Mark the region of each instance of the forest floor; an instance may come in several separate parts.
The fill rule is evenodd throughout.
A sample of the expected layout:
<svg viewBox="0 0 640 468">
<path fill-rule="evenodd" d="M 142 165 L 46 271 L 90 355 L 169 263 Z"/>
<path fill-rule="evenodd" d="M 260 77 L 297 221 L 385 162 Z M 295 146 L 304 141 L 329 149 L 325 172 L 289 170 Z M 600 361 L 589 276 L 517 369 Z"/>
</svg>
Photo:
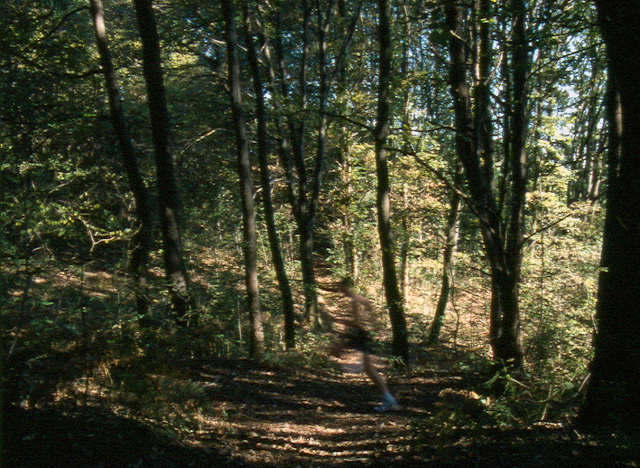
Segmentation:
<svg viewBox="0 0 640 468">
<path fill-rule="evenodd" d="M 5 363 L 2 427 L 1 468 L 138 468 L 280 467 L 284 468 L 373 467 L 560 467 L 640 467 L 640 436 L 607 432 L 585 433 L 572 427 L 565 408 L 538 411 L 545 402 L 532 402 L 535 410 L 518 413 L 532 396 L 511 398 L 518 406 L 509 408 L 509 400 L 495 400 L 485 392 L 490 365 L 472 344 L 461 345 L 454 340 L 430 348 L 413 343 L 411 368 L 393 369 L 384 358 L 376 362 L 401 406 L 399 410 L 380 414 L 375 411 L 379 396 L 365 375 L 347 372 L 355 357 L 350 354 L 337 361 L 326 357 L 321 339 L 311 335 L 299 337 L 301 351 L 273 355 L 262 363 L 244 359 L 186 358 L 199 345 L 213 342 L 199 330 L 190 330 L 182 339 L 188 351 L 170 348 L 177 342 L 161 344 L 157 337 L 128 339 L 121 329 L 114 329 L 118 336 L 107 335 L 84 346 L 75 334 L 66 340 L 70 344 L 14 358 L 20 365 Z M 470 336 L 485 328 L 480 315 L 460 321 L 460 335 Z M 329 298 L 324 306 L 333 313 L 342 307 L 337 298 Z M 21 335 L 21 340 L 47 341 L 47 335 Z M 216 355 L 211 348 L 202 348 L 198 356 Z M 65 341 L 56 335 L 49 340 Z"/>
<path fill-rule="evenodd" d="M 82 406 L 61 401 L 33 408 L 12 408 L 5 415 L 5 467 L 90 468 L 251 467 L 350 467 L 369 466 L 392 467 L 587 467 L 640 466 L 640 451 L 637 438 L 610 434 L 586 435 L 560 423 L 500 426 L 474 390 L 480 381 L 477 374 L 433 369 L 400 371 L 386 370 L 385 374 L 401 406 L 399 410 L 381 414 L 375 411 L 377 395 L 372 385 L 362 375 L 341 372 L 340 367 L 321 369 L 300 366 L 259 364 L 245 360 L 193 361 L 179 362 L 180 372 L 172 377 L 195 385 L 206 393 L 206 411 L 199 411 L 194 426 L 178 434 L 162 430 L 159 422 L 130 417 L 136 413 L 135 405 L 117 400 Z M 145 379 L 160 378 L 149 373 Z M 177 397 L 174 404 L 184 407 Z M 165 363 L 165 370 L 173 365 Z"/>
</svg>

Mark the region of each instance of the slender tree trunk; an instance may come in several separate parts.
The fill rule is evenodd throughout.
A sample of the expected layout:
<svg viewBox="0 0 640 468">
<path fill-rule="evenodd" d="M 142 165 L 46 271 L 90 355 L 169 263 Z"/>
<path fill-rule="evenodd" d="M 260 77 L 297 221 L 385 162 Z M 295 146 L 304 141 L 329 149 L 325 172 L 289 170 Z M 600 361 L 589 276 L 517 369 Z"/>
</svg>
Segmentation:
<svg viewBox="0 0 640 468">
<path fill-rule="evenodd" d="M 458 239 L 458 223 L 460 214 L 461 198 L 459 192 L 453 191 L 451 196 L 449 212 L 447 217 L 445 245 L 443 252 L 443 270 L 441 288 L 433 320 L 430 327 L 427 342 L 428 345 L 439 343 L 441 330 L 444 323 L 444 319 L 451 292 L 453 286 L 454 274 L 454 260 Z M 458 186 L 462 179 L 462 168 L 460 164 L 457 164 L 456 173 L 456 183 Z"/>
<path fill-rule="evenodd" d="M 392 55 L 390 21 L 390 6 L 388 0 L 378 0 L 379 23 L 378 27 L 379 51 L 379 72 L 377 120 L 375 132 L 375 146 L 377 181 L 377 197 L 378 229 L 381 247 L 383 274 L 383 281 L 393 334 L 392 353 L 406 364 L 409 358 L 408 335 L 406 325 L 402 295 L 398 285 L 391 231 L 390 212 L 390 182 L 387 158 L 387 152 L 385 148 L 386 141 L 389 134 L 389 95 Z"/>
<path fill-rule="evenodd" d="M 408 187 L 404 183 L 402 196 L 403 202 L 403 209 L 401 219 L 401 231 L 402 229 L 400 252 L 400 288 L 403 299 L 406 303 L 408 291 L 409 279 L 409 263 L 410 243 L 408 203 Z M 410 17 L 407 5 L 403 5 L 401 15 L 399 19 L 404 25 L 402 47 L 401 76 L 405 77 L 409 75 L 409 53 L 412 31 Z M 411 91 L 409 86 L 405 86 L 403 93 L 402 132 L 403 142 L 403 146 L 406 151 L 411 151 L 410 102 L 411 104 Z"/>
<path fill-rule="evenodd" d="M 485 179 L 489 181 L 491 190 L 494 190 L 493 130 L 491 110 L 491 80 L 493 63 L 492 62 L 493 53 L 491 32 L 492 0 L 477 0 L 477 25 L 478 33 L 476 54 L 477 58 L 477 84 L 474 90 L 476 104 L 475 125 L 476 150 L 482 165 Z"/>
<path fill-rule="evenodd" d="M 297 119 L 291 116 L 289 125 L 292 130 L 293 153 L 298 185 L 297 196 L 297 219 L 301 268 L 304 299 L 304 315 L 306 320 L 313 324 L 317 313 L 317 286 L 315 276 L 314 245 L 314 220 L 310 214 L 312 209 L 309 197 L 309 184 L 305 162 L 306 134 L 306 119 Z M 303 0 L 303 38 L 302 49 L 303 53 L 300 65 L 299 84 L 300 91 L 299 98 L 299 106 L 302 111 L 306 110 L 308 99 L 309 26 L 311 18 L 311 9 L 308 0 Z"/>
<path fill-rule="evenodd" d="M 298 234 L 298 245 L 304 297 L 304 318 L 311 323 L 318 319 L 317 308 L 317 287 L 315 275 L 314 248 L 315 213 L 313 213 L 313 200 L 310 194 L 308 172 L 305 161 L 307 125 L 305 119 L 291 115 L 287 120 L 290 138 L 281 137 L 279 150 L 287 178 L 288 190 Z M 311 19 L 311 8 L 308 0 L 303 0 L 302 43 L 302 55 L 300 60 L 298 86 L 298 104 L 300 111 L 304 112 L 307 108 L 308 96 L 309 27 Z M 274 42 L 276 59 L 278 64 L 277 73 L 272 71 L 272 90 L 278 89 L 284 99 L 289 98 L 289 89 L 287 83 L 280 24 L 280 18 L 281 12 L 278 12 L 277 35 Z M 279 86 L 274 85 L 276 74 L 279 78 Z M 291 143 L 290 149 L 287 142 Z"/>
<path fill-rule="evenodd" d="M 289 138 L 285 136 L 282 119 L 278 119 L 277 124 L 280 134 L 278 141 L 278 150 L 281 163 L 284 168 L 287 191 L 298 236 L 298 248 L 303 287 L 304 303 L 304 317 L 309 322 L 317 310 L 317 293 L 314 269 L 313 246 L 313 227 L 306 222 L 308 218 L 308 207 L 307 194 L 308 188 L 306 166 L 304 162 L 306 125 L 304 120 L 296 120 L 293 116 L 289 116 L 287 123 Z M 290 97 L 286 76 L 280 22 L 280 11 L 278 17 L 276 27 L 276 37 L 274 43 L 275 54 L 271 54 L 271 50 L 268 44 L 265 50 L 269 57 L 271 88 L 276 104 L 280 95 L 284 101 Z M 304 1 L 303 39 L 301 64 L 300 73 L 300 104 L 302 111 L 307 107 L 306 84 L 308 45 L 308 36 L 307 31 L 310 18 L 310 10 Z M 278 104 L 279 109 L 283 107 Z"/>
<path fill-rule="evenodd" d="M 125 170 L 134 199 L 137 222 L 136 228 L 131 240 L 131 248 L 127 269 L 133 280 L 137 311 L 139 318 L 143 319 L 148 313 L 147 282 L 148 273 L 147 269 L 149 252 L 151 247 L 151 216 L 148 190 L 139 170 L 133 142 L 129 132 L 122 103 L 122 97 L 120 93 L 109 47 L 108 35 L 105 24 L 102 0 L 90 0 L 90 8 L 102 70 L 104 75 L 110 110 L 110 116 Z"/>
<path fill-rule="evenodd" d="M 314 327 L 322 326 L 322 319 L 318 311 L 317 283 L 315 274 L 314 241 L 316 220 L 322 185 L 326 155 L 327 129 L 326 109 L 330 95 L 331 82 L 340 71 L 348 48 L 351 43 L 362 3 L 358 3 L 356 13 L 347 30 L 344 45 L 335 62 L 333 73 L 328 73 L 327 60 L 328 41 L 327 36 L 331 23 L 329 19 L 335 7 L 335 0 L 330 0 L 326 2 L 302 0 L 301 53 L 297 83 L 297 101 L 299 112 L 288 117 L 287 122 L 289 138 L 279 137 L 279 151 L 287 182 L 287 188 L 297 229 L 299 242 L 299 254 L 304 297 L 304 318 Z M 318 51 L 319 74 L 317 80 L 319 91 L 319 121 L 316 154 L 312 170 L 306 159 L 307 123 L 303 113 L 308 109 L 309 93 L 309 77 L 311 20 L 313 11 L 312 2 L 317 13 Z M 274 42 L 275 57 L 269 62 L 278 64 L 271 67 L 272 92 L 280 94 L 284 99 L 293 100 L 288 86 L 283 47 L 283 33 L 280 20 L 282 12 L 278 10 L 275 28 L 277 33 Z"/>
<path fill-rule="evenodd" d="M 243 112 L 239 65 L 237 37 L 235 22 L 235 8 L 233 0 L 222 0 L 222 8 L 225 21 L 229 77 L 229 85 L 231 90 L 233 122 L 236 136 L 237 154 L 237 165 L 242 203 L 243 225 L 243 245 L 245 268 L 245 283 L 247 295 L 247 304 L 251 326 L 250 357 L 260 357 L 264 350 L 264 333 L 260 309 L 257 266 L 257 251 L 255 214 L 253 198 L 254 192 L 251 171 L 251 165 L 246 126 Z"/>
<path fill-rule="evenodd" d="M 151 0 L 134 0 L 138 26 L 142 44 L 143 62 L 143 71 L 147 90 L 157 174 L 158 197 L 163 245 L 165 271 L 174 312 L 180 322 L 187 322 L 192 301 L 189 290 L 189 282 L 183 257 L 178 218 L 178 197 L 169 142 L 169 130 L 170 126 L 162 71 L 159 39 Z"/>
<path fill-rule="evenodd" d="M 284 339 L 286 348 L 291 349 L 295 347 L 295 337 L 294 304 L 290 285 L 280 244 L 280 240 L 276 227 L 271 191 L 271 180 L 268 161 L 267 126 L 263 85 L 260 70 L 259 62 L 251 30 L 251 16 L 249 8 L 249 1 L 244 4 L 245 26 L 245 31 L 248 55 L 251 68 L 256 99 L 257 139 L 263 206 L 273 263 L 281 295 L 284 320 Z"/>
<path fill-rule="evenodd" d="M 410 245 L 409 216 L 408 189 L 405 183 L 403 189 L 402 198 L 403 202 L 401 218 L 401 231 L 400 260 L 399 270 L 400 282 L 400 289 L 403 300 L 406 304 L 409 282 L 409 261 Z"/>
<path fill-rule="evenodd" d="M 603 133 L 599 131 L 598 125 L 602 118 L 603 103 L 600 98 L 601 90 L 600 86 L 602 61 L 601 57 L 594 57 L 592 63 L 588 86 L 589 94 L 580 107 L 577 114 L 574 135 L 572 169 L 577 176 L 575 181 L 571 181 L 568 188 L 567 203 L 571 204 L 576 201 L 596 201 L 599 197 L 599 184 L 601 179 L 600 164 L 601 155 L 603 151 L 598 138 Z"/>
<path fill-rule="evenodd" d="M 310 291 L 313 301 L 309 303 L 307 314 L 313 328 L 320 328 L 324 325 L 322 317 L 319 313 L 317 305 L 316 281 L 313 265 L 313 253 L 314 249 L 313 242 L 324 171 L 326 153 L 327 131 L 327 124 L 326 111 L 329 95 L 329 83 L 326 60 L 327 50 L 327 36 L 330 23 L 329 16 L 333 9 L 334 0 L 327 2 L 327 16 L 323 15 L 323 7 L 325 2 L 317 1 L 318 27 L 319 36 L 318 45 L 320 73 L 319 78 L 319 94 L 320 100 L 319 113 L 320 120 L 318 128 L 318 134 L 315 163 L 312 180 L 312 184 L 305 223 L 306 242 L 305 253 L 311 256 L 312 267 L 308 273 L 308 282 L 304 284 Z"/>
<path fill-rule="evenodd" d="M 595 0 L 600 28 L 606 44 L 608 63 L 607 117 L 610 133 L 608 188 L 596 316 L 596 331 L 594 339 L 594 356 L 590 366 L 591 374 L 579 419 L 581 423 L 638 428 L 640 419 L 640 285 L 640 174 L 640 75 L 636 66 L 640 58 L 640 5 L 634 0 Z"/>
</svg>

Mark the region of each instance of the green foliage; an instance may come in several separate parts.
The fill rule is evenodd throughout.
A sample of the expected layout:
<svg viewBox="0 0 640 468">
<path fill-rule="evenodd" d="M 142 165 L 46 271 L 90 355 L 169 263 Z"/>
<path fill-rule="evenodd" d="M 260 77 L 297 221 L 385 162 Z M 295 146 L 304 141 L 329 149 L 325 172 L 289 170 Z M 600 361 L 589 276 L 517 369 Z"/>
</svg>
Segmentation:
<svg viewBox="0 0 640 468">
<path fill-rule="evenodd" d="M 587 374 L 586 366 L 591 356 L 590 344 L 592 339 L 600 239 L 601 214 L 599 209 L 590 204 L 576 204 L 568 209 L 548 203 L 549 198 L 538 211 L 543 225 L 554 225 L 536 235 L 523 270 L 522 301 L 527 353 L 531 371 L 537 378 L 538 391 L 560 396 L 561 399 L 570 395 L 570 387 L 577 389 Z"/>
<path fill-rule="evenodd" d="M 24 401 L 50 401 L 56 393 L 55 376 L 43 373 L 39 363 L 73 356 L 72 369 L 62 378 L 79 396 L 88 395 L 84 382 L 101 380 L 93 374 L 103 365 L 110 376 L 93 396 L 128 397 L 136 416 L 181 431 L 197 429 L 194 413 L 207 412 L 206 389 L 189 376 L 119 364 L 142 358 L 156 364 L 172 359 L 245 358 L 249 325 L 245 312 L 239 201 L 219 8 L 217 2 L 159 2 L 157 10 L 172 123 L 171 136 L 181 199 L 182 232 L 199 323 L 180 329 L 172 320 L 156 241 L 149 265 L 150 326 L 142 326 L 135 314 L 130 278 L 126 277 L 127 249 L 133 233 L 133 204 L 108 118 L 106 100 L 85 2 L 70 0 L 51 2 L 2 2 L 0 49 L 0 316 L 4 343 L 15 344 L 15 353 L 32 366 L 28 373 L 40 390 L 18 392 Z M 575 408 L 590 356 L 602 223 L 604 133 L 600 106 L 604 84 L 604 64 L 590 4 L 566 2 L 557 12 L 544 2 L 529 26 L 536 63 L 531 80 L 530 182 L 527 202 L 525 252 L 520 296 L 527 377 L 503 376 L 508 391 L 498 398 L 469 392 L 447 398 L 425 424 L 446 433 L 462 428 L 481 429 L 570 416 Z M 409 283 L 406 294 L 409 328 L 417 359 L 427 359 L 433 349 L 420 349 L 437 299 L 442 269 L 443 230 L 451 191 L 434 173 L 434 169 L 451 182 L 455 133 L 451 130 L 452 116 L 441 3 L 396 5 L 394 74 L 389 158 L 392 180 L 392 218 L 397 254 L 407 249 Z M 316 237 L 318 275 L 323 282 L 350 274 L 378 306 L 379 338 L 386 343 L 389 333 L 381 282 L 375 199 L 375 168 L 371 130 L 375 120 L 376 82 L 375 5 L 365 2 L 352 45 L 344 57 L 344 70 L 334 77 L 328 110 L 328 142 Z M 274 90 L 268 93 L 271 172 L 277 223 L 298 306 L 302 299 L 297 234 L 285 184 L 287 175 L 278 158 L 276 138 L 285 131 L 274 122 L 293 113 L 296 122 L 306 122 L 306 162 L 311 166 L 317 140 L 318 64 L 316 27 L 309 28 L 308 75 L 309 100 L 302 110 L 298 80 L 302 55 L 302 3 L 292 1 L 282 12 L 284 67 L 290 94 L 276 109 Z M 453 370 L 467 376 L 487 369 L 489 286 L 477 219 L 468 204 L 462 213 L 452 303 L 444 322 L 443 341 L 465 355 Z M 154 193 L 154 172 L 138 40 L 130 2 L 106 2 L 106 18 L 129 125 L 145 179 Z M 283 352 L 281 301 L 259 212 L 260 284 L 269 362 L 284 366 L 327 367 L 326 336 L 312 333 L 299 321 L 297 351 Z M 504 85 L 497 70 L 493 84 L 496 188 L 504 183 Z M 336 15 L 328 37 L 328 63 L 335 67 L 353 5 L 345 1 L 345 16 Z M 508 37 L 508 6 L 495 2 L 495 47 L 503 46 Z M 277 3 L 260 5 L 257 14 L 270 41 L 274 41 Z M 252 90 L 243 74 L 250 136 L 254 136 Z"/>
<path fill-rule="evenodd" d="M 128 398 L 128 408 L 133 409 L 134 417 L 151 423 L 156 426 L 177 434 L 197 430 L 201 427 L 197 419 L 209 410 L 209 400 L 206 390 L 202 383 L 182 378 L 174 378 L 162 375 L 139 374 L 135 371 L 127 370 L 119 371 L 117 370 L 111 373 L 116 386 L 111 390 L 120 398 Z"/>
<path fill-rule="evenodd" d="M 280 350 L 269 352 L 265 355 L 265 359 L 270 363 L 277 366 L 282 366 L 286 368 L 300 368 L 323 369 L 332 368 L 337 370 L 338 366 L 335 362 L 331 361 L 326 351 L 330 343 L 327 338 L 326 334 L 319 334 L 311 332 L 306 332 L 298 337 L 299 345 L 297 349 L 284 352 Z"/>
</svg>

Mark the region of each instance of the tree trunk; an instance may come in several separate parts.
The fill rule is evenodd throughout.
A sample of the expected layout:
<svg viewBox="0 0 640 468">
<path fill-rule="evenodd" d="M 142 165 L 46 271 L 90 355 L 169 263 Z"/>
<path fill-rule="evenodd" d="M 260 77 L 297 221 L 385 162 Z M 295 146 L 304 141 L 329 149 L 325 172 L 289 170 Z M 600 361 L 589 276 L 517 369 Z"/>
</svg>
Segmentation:
<svg viewBox="0 0 640 468">
<path fill-rule="evenodd" d="M 476 110 L 474 123 L 475 127 L 476 149 L 484 170 L 484 176 L 490 183 L 490 189 L 494 190 L 493 131 L 491 108 L 491 93 L 492 59 L 493 53 L 491 32 L 492 6 L 492 0 L 477 0 L 476 12 L 477 34 L 476 56 L 478 61 L 477 68 L 477 83 L 474 90 L 476 105 Z"/>
<path fill-rule="evenodd" d="M 506 239 L 507 235 L 493 191 L 493 172 L 489 165 L 491 161 L 489 144 L 492 138 L 482 134 L 491 128 L 490 121 L 481 119 L 482 125 L 479 129 L 474 123 L 471 95 L 471 90 L 466 78 L 468 51 L 463 36 L 464 9 L 452 0 L 446 4 L 446 18 L 448 27 L 451 32 L 449 47 L 451 61 L 450 76 L 451 93 L 454 103 L 456 138 L 456 152 L 463 166 L 471 201 L 470 207 L 479 218 L 485 251 L 488 258 L 491 274 L 490 342 L 495 360 L 500 364 L 518 367 L 522 364 L 523 354 L 520 338 L 518 289 L 521 255 L 521 248 L 515 256 L 515 246 L 522 246 L 517 240 L 511 243 Z M 489 116 L 488 109 L 476 109 L 477 115 Z M 521 205 L 514 203 L 511 213 L 520 213 Z M 512 221 L 511 232 L 522 225 Z M 481 100 L 483 106 L 488 106 L 488 100 Z M 516 192 L 515 200 L 519 200 L 520 192 Z M 506 250 L 509 244 L 513 250 Z"/>
<path fill-rule="evenodd" d="M 241 194 L 243 221 L 243 246 L 245 269 L 245 283 L 247 295 L 247 304 L 251 326 L 250 357 L 260 357 L 264 350 L 264 334 L 260 309 L 257 268 L 257 250 L 255 216 L 253 197 L 254 193 L 251 171 L 251 165 L 246 126 L 243 113 L 238 53 L 237 36 L 235 22 L 235 9 L 233 0 L 222 0 L 222 8 L 225 21 L 229 77 L 229 85 L 231 90 L 233 123 L 236 137 L 237 153 L 237 167 Z"/>
<path fill-rule="evenodd" d="M 147 283 L 147 269 L 149 252 L 151 247 L 151 217 L 148 190 L 138 168 L 136 155 L 132 139 L 129 132 L 122 103 L 122 97 L 120 93 L 109 47 L 108 35 L 105 26 L 103 5 L 101 0 L 90 0 L 90 8 L 102 70 L 104 75 L 110 110 L 110 116 L 125 170 L 134 199 L 137 222 L 132 238 L 127 271 L 133 279 L 134 291 L 138 316 L 142 321 L 148 312 Z"/>
<path fill-rule="evenodd" d="M 308 210 L 305 222 L 305 230 L 309 238 L 305 250 L 313 263 L 313 253 L 314 249 L 313 242 L 315 228 L 324 172 L 324 167 L 326 155 L 327 129 L 327 123 L 326 110 L 329 97 L 329 80 L 327 73 L 326 57 L 327 53 L 327 35 L 330 23 L 329 16 L 333 8 L 334 0 L 328 0 L 327 5 L 327 16 L 323 15 L 324 2 L 317 1 L 318 27 L 319 38 L 318 45 L 320 74 L 319 79 L 319 96 L 320 100 L 319 111 L 320 123 L 319 121 L 316 154 Z M 311 287 L 313 295 L 313 302 L 307 313 L 313 328 L 320 328 L 325 325 L 317 306 L 316 280 L 313 267 L 310 271 L 311 275 L 307 284 Z"/>
<path fill-rule="evenodd" d="M 594 356 L 590 366 L 591 374 L 579 420 L 583 423 L 616 426 L 629 426 L 637 428 L 640 420 L 640 290 L 640 174 L 640 76 L 636 66 L 640 58 L 640 4 L 629 0 L 597 0 L 598 20 L 606 45 L 608 62 L 608 84 L 607 115 L 610 133 L 608 188 L 596 318 L 596 331 L 594 341 Z"/>
<path fill-rule="evenodd" d="M 401 228 L 402 232 L 400 250 L 400 288 L 403 299 L 406 303 L 407 299 L 409 280 L 409 264 L 410 242 L 408 202 L 408 187 L 404 183 L 402 196 L 403 202 L 403 209 L 401 219 Z M 398 20 L 404 24 L 402 43 L 402 56 L 400 72 L 403 77 L 409 76 L 410 71 L 409 56 L 409 45 L 411 41 L 412 31 L 410 17 L 407 5 L 403 5 L 401 14 Z M 402 117 L 402 133 L 403 147 L 405 151 L 411 151 L 411 136 L 410 114 L 411 92 L 409 85 L 404 87 L 402 101 L 403 106 Z"/>
<path fill-rule="evenodd" d="M 449 300 L 453 282 L 454 273 L 453 269 L 454 265 L 454 258 L 458 240 L 458 223 L 460 214 L 461 198 L 459 192 L 453 191 L 451 197 L 449 213 L 447 218 L 445 246 L 443 252 L 443 269 L 441 289 L 433 320 L 430 327 L 427 342 L 428 346 L 439 342 L 441 330 L 444 323 L 444 318 Z M 461 182 L 462 176 L 460 164 L 457 164 L 456 173 L 456 183 Z"/>
<path fill-rule="evenodd" d="M 528 81 L 530 70 L 529 49 L 526 32 L 526 7 L 523 0 L 512 0 L 512 10 L 515 14 L 512 47 L 512 111 L 509 138 L 511 142 L 509 146 L 511 153 L 506 156 L 510 159 L 511 180 L 510 191 L 510 215 L 506 243 L 506 265 L 505 274 L 498 286 L 503 285 L 501 296 L 505 298 L 500 329 L 496 336 L 492 336 L 495 340 L 495 346 L 499 348 L 495 355 L 503 362 L 513 362 L 517 365 L 521 365 L 523 357 L 520 328 L 519 291 L 523 253 L 524 231 L 527 184 L 527 163 L 526 140 L 528 128 Z"/>
<path fill-rule="evenodd" d="M 254 89 L 256 97 L 257 141 L 263 206 L 272 259 L 281 295 L 284 320 L 284 338 L 286 349 L 291 349 L 295 347 L 295 323 L 294 319 L 295 313 L 291 289 L 280 244 L 280 240 L 276 227 L 271 191 L 271 180 L 268 160 L 267 127 L 263 84 L 260 72 L 259 62 L 251 30 L 251 18 L 248 1 L 244 8 L 247 50 L 253 78 Z"/>
<path fill-rule="evenodd" d="M 298 247 L 304 299 L 304 319 L 310 322 L 317 313 L 317 288 L 315 276 L 313 238 L 314 226 L 309 223 L 309 212 L 307 170 L 304 160 L 305 148 L 306 126 L 304 119 L 299 119 L 289 116 L 287 122 L 289 138 L 286 137 L 281 120 L 279 118 L 277 124 L 280 134 L 278 141 L 278 149 L 281 163 L 284 169 L 287 192 L 296 226 L 298 237 Z M 271 57 L 269 61 L 270 67 L 271 90 L 277 104 L 280 96 L 286 101 L 290 96 L 286 76 L 283 49 L 280 26 L 280 11 L 278 17 L 276 27 L 276 37 L 274 41 L 275 57 L 272 56 L 268 44 L 265 50 Z M 301 110 L 306 109 L 307 101 L 307 81 L 308 31 L 311 12 L 305 0 L 304 7 L 302 53 L 299 79 L 300 87 L 299 103 Z M 273 65 L 274 60 L 278 66 Z M 279 109 L 283 107 L 278 104 Z"/>
<path fill-rule="evenodd" d="M 314 246 L 314 234 L 315 226 L 311 223 L 312 219 L 310 213 L 309 186 L 305 161 L 306 135 L 306 119 L 297 120 L 291 115 L 289 123 L 292 133 L 294 164 L 298 184 L 297 197 L 297 220 L 299 240 L 299 248 L 304 298 L 304 316 L 308 322 L 313 323 L 313 319 L 317 314 L 317 286 L 315 277 Z M 308 70 L 309 42 L 308 32 L 311 15 L 311 9 L 307 0 L 303 0 L 304 13 L 303 24 L 303 54 L 300 66 L 299 83 L 300 87 L 299 104 L 302 111 L 306 110 L 308 101 L 307 88 L 308 81 L 307 74 Z"/>
<path fill-rule="evenodd" d="M 390 21 L 390 6 L 388 0 L 379 0 L 378 4 L 379 22 L 378 28 L 379 50 L 379 74 L 377 120 L 375 131 L 375 148 L 377 179 L 377 197 L 378 229 L 381 249 L 384 286 L 393 334 L 392 347 L 392 353 L 407 365 L 409 357 L 408 339 L 402 295 L 398 285 L 391 231 L 390 214 L 390 183 L 387 158 L 387 153 L 385 146 L 389 131 L 389 95 L 392 55 Z"/>
<path fill-rule="evenodd" d="M 403 202 L 401 218 L 401 231 L 400 260 L 399 270 L 400 276 L 400 289 L 403 301 L 406 303 L 410 278 L 409 271 L 410 238 L 409 223 L 408 189 L 405 183 L 403 187 L 403 192 L 402 194 Z"/>
<path fill-rule="evenodd" d="M 287 120 L 290 138 L 280 137 L 280 151 L 281 159 L 286 175 L 287 188 L 298 233 L 298 247 L 302 280 L 304 300 L 304 316 L 306 321 L 313 323 L 318 319 L 317 300 L 317 285 L 315 276 L 314 245 L 315 215 L 312 208 L 313 202 L 310 195 L 308 172 L 305 160 L 307 127 L 305 119 L 290 115 Z M 308 1 L 304 0 L 303 5 L 302 36 L 301 55 L 298 81 L 299 85 L 298 103 L 300 111 L 307 110 L 308 92 L 309 26 L 311 19 L 311 8 Z M 287 84 L 280 24 L 280 11 L 278 17 L 276 28 L 277 34 L 274 42 L 277 64 L 277 74 L 272 70 L 272 90 L 278 89 L 284 99 L 290 98 Z M 276 74 L 280 80 L 279 86 L 275 85 Z M 291 145 L 290 150 L 288 141 Z"/>
<path fill-rule="evenodd" d="M 180 322 L 188 322 L 192 301 L 189 290 L 189 282 L 183 257 L 178 218 L 178 197 L 169 142 L 169 130 L 170 126 L 162 71 L 159 39 L 151 0 L 134 0 L 139 33 L 141 38 L 143 59 L 143 71 L 147 90 L 157 174 L 158 197 L 161 225 L 165 271 L 174 312 Z"/>
<path fill-rule="evenodd" d="M 580 107 L 577 114 L 574 132 L 574 141 L 572 151 L 573 157 L 571 170 L 577 175 L 576 180 L 569 183 L 568 190 L 567 203 L 571 204 L 577 201 L 596 201 L 599 197 L 599 187 L 601 179 L 600 164 L 601 155 L 603 151 L 597 138 L 603 133 L 599 131 L 598 125 L 602 119 L 603 103 L 599 97 L 601 93 L 600 84 L 600 73 L 603 60 L 599 57 L 593 57 L 588 89 L 588 97 Z"/>
</svg>

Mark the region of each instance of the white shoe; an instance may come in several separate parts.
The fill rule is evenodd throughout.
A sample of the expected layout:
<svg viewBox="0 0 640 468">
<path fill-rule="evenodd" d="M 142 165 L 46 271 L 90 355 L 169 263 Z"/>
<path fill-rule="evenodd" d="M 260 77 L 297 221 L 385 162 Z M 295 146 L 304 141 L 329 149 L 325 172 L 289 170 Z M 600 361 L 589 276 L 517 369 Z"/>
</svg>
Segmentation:
<svg viewBox="0 0 640 468">
<path fill-rule="evenodd" d="M 388 396 L 384 398 L 384 402 L 379 406 L 374 409 L 378 412 L 385 412 L 393 410 L 397 410 L 400 408 L 397 402 L 393 396 L 389 395 Z"/>
</svg>

